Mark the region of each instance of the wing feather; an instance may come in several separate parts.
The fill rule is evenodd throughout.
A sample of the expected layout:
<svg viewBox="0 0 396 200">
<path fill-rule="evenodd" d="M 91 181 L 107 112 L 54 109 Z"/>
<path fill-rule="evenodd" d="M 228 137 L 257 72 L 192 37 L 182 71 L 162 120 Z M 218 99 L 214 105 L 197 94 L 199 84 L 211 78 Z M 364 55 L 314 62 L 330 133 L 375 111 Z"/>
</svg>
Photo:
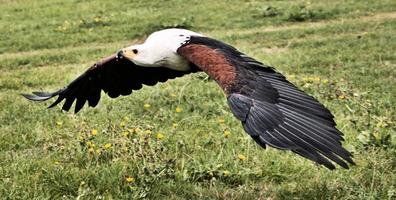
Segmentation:
<svg viewBox="0 0 396 200">
<path fill-rule="evenodd" d="M 102 90 L 112 98 L 115 98 L 121 95 L 128 95 L 132 93 L 132 90 L 137 90 L 142 88 L 143 84 L 151 86 L 159 82 L 165 82 L 166 80 L 182 76 L 189 73 L 197 71 L 193 67 L 191 71 L 177 71 L 163 67 L 148 68 L 139 66 L 126 59 L 118 59 L 114 54 L 98 62 L 92 66 L 85 72 L 74 80 L 66 87 L 53 93 L 49 92 L 33 92 L 33 94 L 21 94 L 29 100 L 38 101 L 45 101 L 54 97 L 59 97 L 47 108 L 51 108 L 65 100 L 61 110 L 69 111 L 74 102 L 76 102 L 74 112 L 76 113 L 80 111 L 88 101 L 88 106 L 95 107 L 99 102 Z"/>
<path fill-rule="evenodd" d="M 242 53 L 230 46 L 213 39 L 202 37 L 192 37 L 190 41 L 178 52 L 215 79 L 226 92 L 228 104 L 235 117 L 241 121 L 245 131 L 264 149 L 266 145 L 283 150 L 290 150 L 295 153 L 331 169 L 335 168 L 332 161 L 343 167 L 348 169 L 348 163 L 353 164 L 352 155 L 341 146 L 342 134 L 336 127 L 332 113 L 314 98 L 287 81 L 285 77 L 274 69 Z M 236 73 L 233 80 L 222 81 L 224 74 Z M 208 59 L 203 63 L 204 57 L 217 58 L 216 62 Z M 217 61 L 222 58 L 225 61 Z M 221 67 L 216 63 L 222 63 Z M 219 71 L 224 72 L 219 75 Z"/>
</svg>

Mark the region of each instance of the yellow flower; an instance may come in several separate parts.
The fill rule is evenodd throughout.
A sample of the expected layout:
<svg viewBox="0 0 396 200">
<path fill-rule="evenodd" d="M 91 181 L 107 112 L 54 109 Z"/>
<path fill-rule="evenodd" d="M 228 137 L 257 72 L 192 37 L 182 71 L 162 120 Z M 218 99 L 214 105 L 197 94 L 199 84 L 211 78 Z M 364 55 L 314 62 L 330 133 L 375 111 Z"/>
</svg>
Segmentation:
<svg viewBox="0 0 396 200">
<path fill-rule="evenodd" d="M 112 144 L 108 143 L 107 142 L 104 146 L 105 149 L 110 149 L 112 146 Z"/>
<path fill-rule="evenodd" d="M 177 123 L 173 123 L 172 126 L 173 128 L 177 128 L 178 124 Z"/>
<path fill-rule="evenodd" d="M 129 121 L 129 119 L 126 115 L 123 119 L 125 121 Z"/>
<path fill-rule="evenodd" d="M 100 148 L 99 150 L 98 148 L 96 151 L 96 155 L 97 153 L 99 155 L 101 152 Z"/>
<path fill-rule="evenodd" d="M 322 83 L 327 84 L 329 82 L 328 79 L 324 79 L 323 78 Z"/>
<path fill-rule="evenodd" d="M 91 141 L 87 141 L 86 144 L 87 146 L 91 147 L 95 147 L 95 144 Z"/>
<path fill-rule="evenodd" d="M 145 108 L 147 109 L 151 107 L 151 105 L 147 103 L 145 103 L 144 105 L 144 109 Z"/>
<path fill-rule="evenodd" d="M 144 133 L 147 134 L 151 134 L 153 132 L 150 130 L 145 130 Z"/>
<path fill-rule="evenodd" d="M 181 107 L 177 106 L 175 110 L 177 114 L 178 113 L 179 113 L 183 111 Z"/>
<path fill-rule="evenodd" d="M 126 125 L 126 123 L 127 122 L 124 121 L 120 122 L 120 126 L 123 127 L 127 126 Z"/>
<path fill-rule="evenodd" d="M 82 141 L 84 140 L 84 137 L 83 136 L 79 136 L 79 140 Z"/>
<path fill-rule="evenodd" d="M 224 170 L 223 173 L 224 176 L 229 176 L 231 174 L 230 171 L 226 170 Z"/>
<path fill-rule="evenodd" d="M 226 130 L 225 130 L 223 134 L 225 138 L 226 138 L 230 137 L 231 133 L 230 131 Z"/>
<path fill-rule="evenodd" d="M 55 161 L 54 164 L 57 165 L 60 163 L 57 161 Z"/>
<path fill-rule="evenodd" d="M 161 133 L 157 133 L 156 137 L 159 141 L 160 140 L 164 139 L 165 136 Z"/>
<path fill-rule="evenodd" d="M 88 149 L 89 154 L 90 153 L 93 153 L 94 151 L 94 147 L 93 149 L 92 147 Z"/>
<path fill-rule="evenodd" d="M 337 98 L 341 99 L 345 99 L 345 96 L 343 95 L 341 95 Z"/>
<path fill-rule="evenodd" d="M 126 177 L 126 182 L 130 183 L 134 182 L 134 178 L 132 177 L 128 177 L 130 176 Z"/>
<path fill-rule="evenodd" d="M 222 118 L 219 118 L 218 121 L 218 123 L 224 123 L 226 121 Z"/>
<path fill-rule="evenodd" d="M 130 136 L 129 135 L 129 132 L 128 131 L 124 131 L 123 133 L 122 131 L 122 135 L 126 137 Z"/>
<path fill-rule="evenodd" d="M 63 123 L 62 121 L 58 121 L 57 120 L 56 125 L 60 127 L 61 125 L 62 127 Z"/>
<path fill-rule="evenodd" d="M 96 136 L 98 134 L 98 130 L 94 129 L 91 130 L 91 135 L 94 136 Z"/>
<path fill-rule="evenodd" d="M 239 154 L 238 156 L 239 160 L 243 161 L 247 159 L 246 158 L 243 154 Z"/>
</svg>

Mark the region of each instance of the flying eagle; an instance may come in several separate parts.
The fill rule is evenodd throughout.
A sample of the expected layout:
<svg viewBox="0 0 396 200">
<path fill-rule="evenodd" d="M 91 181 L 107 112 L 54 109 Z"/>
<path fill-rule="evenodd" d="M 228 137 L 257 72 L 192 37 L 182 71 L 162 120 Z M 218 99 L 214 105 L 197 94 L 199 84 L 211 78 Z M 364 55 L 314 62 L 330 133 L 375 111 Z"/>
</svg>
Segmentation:
<svg viewBox="0 0 396 200">
<path fill-rule="evenodd" d="M 308 95 L 289 82 L 285 77 L 274 69 L 250 57 L 231 46 L 222 42 L 188 30 L 180 29 L 165 29 L 151 34 L 143 44 L 135 45 L 122 49 L 117 53 L 101 60 L 94 65 L 64 88 L 52 93 L 42 92 L 33 92 L 33 94 L 23 94 L 27 99 L 35 101 L 45 101 L 54 97 L 58 98 L 48 107 L 51 108 L 65 100 L 62 110 L 68 111 L 75 101 L 75 114 L 88 102 L 89 106 L 94 107 L 98 104 L 102 90 L 112 98 L 122 95 L 130 95 L 132 91 L 141 89 L 143 84 L 149 86 L 191 73 L 202 71 L 208 74 L 225 92 L 228 104 L 235 117 L 241 121 L 244 129 L 254 141 L 264 148 L 268 145 L 277 149 L 288 150 L 322 165 L 330 169 L 335 169 L 332 161 L 347 169 L 349 164 L 354 164 L 351 153 L 342 147 L 343 135 L 335 126 L 334 115 L 313 97 Z"/>
</svg>

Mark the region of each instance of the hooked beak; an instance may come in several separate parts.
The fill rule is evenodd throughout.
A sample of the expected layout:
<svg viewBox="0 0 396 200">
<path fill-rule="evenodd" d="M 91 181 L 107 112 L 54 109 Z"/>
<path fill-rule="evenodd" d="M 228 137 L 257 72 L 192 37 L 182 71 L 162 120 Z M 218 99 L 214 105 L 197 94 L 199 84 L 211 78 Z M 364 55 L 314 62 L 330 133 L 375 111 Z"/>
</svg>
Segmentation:
<svg viewBox="0 0 396 200">
<path fill-rule="evenodd" d="M 123 50 L 122 49 L 118 51 L 116 55 L 116 58 L 119 59 L 123 59 L 124 58 L 123 54 Z"/>
<path fill-rule="evenodd" d="M 132 60 L 136 55 L 133 51 L 126 49 L 122 49 L 118 51 L 116 56 L 118 60 L 119 59 L 122 59 L 127 58 L 128 60 Z"/>
</svg>

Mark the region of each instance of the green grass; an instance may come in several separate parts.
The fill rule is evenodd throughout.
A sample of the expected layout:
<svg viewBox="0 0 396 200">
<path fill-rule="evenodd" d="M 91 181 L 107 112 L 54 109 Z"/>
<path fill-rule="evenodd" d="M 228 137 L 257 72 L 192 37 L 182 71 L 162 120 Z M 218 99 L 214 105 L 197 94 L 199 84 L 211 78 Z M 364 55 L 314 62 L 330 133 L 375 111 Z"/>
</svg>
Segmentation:
<svg viewBox="0 0 396 200">
<path fill-rule="evenodd" d="M 161 199 L 396 199 L 396 108 L 396 53 L 396 2 L 391 0 L 377 1 L 340 0 L 332 1 L 200 1 L 196 0 L 146 1 L 128 1 L 1 0 L 0 24 L 0 197 L 4 199 L 101 199 L 140 198 Z M 339 128 L 345 135 L 344 147 L 353 152 L 357 165 L 348 170 L 328 170 L 289 152 L 260 148 L 244 132 L 239 122 L 231 115 L 223 94 L 217 85 L 203 74 L 194 74 L 152 87 L 146 87 L 130 96 L 112 99 L 104 95 L 97 108 L 85 108 L 77 115 L 61 112 L 59 107 L 50 110 L 45 108 L 50 102 L 36 104 L 23 99 L 18 93 L 42 90 L 52 91 L 64 86 L 93 63 L 125 46 L 142 41 L 150 32 L 172 26 L 189 28 L 227 42 L 265 63 L 274 66 L 298 86 L 324 103 L 334 114 Z M 238 155 L 244 155 L 246 159 L 240 160 Z M 225 138 L 224 131 L 232 133 Z M 158 132 L 165 136 L 159 140 Z"/>
</svg>

